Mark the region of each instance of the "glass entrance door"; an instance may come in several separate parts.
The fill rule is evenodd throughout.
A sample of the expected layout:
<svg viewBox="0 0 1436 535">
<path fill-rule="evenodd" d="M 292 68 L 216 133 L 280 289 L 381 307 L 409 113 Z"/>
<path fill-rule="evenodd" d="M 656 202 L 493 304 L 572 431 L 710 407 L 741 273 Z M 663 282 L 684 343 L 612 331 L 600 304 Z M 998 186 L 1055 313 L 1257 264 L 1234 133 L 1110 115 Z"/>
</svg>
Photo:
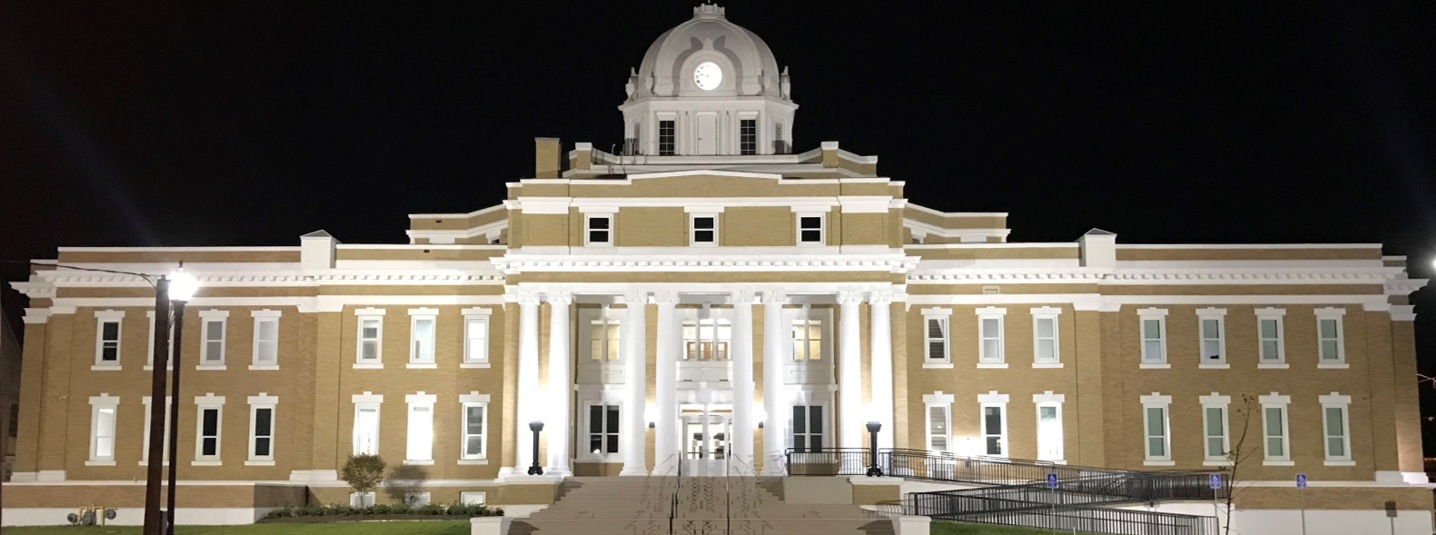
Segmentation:
<svg viewBox="0 0 1436 535">
<path fill-rule="evenodd" d="M 726 461 L 730 450 L 731 424 L 730 414 L 714 412 L 707 415 L 686 415 L 682 417 L 683 456 L 685 464 L 685 475 L 704 477 L 720 476 L 726 474 Z"/>
</svg>

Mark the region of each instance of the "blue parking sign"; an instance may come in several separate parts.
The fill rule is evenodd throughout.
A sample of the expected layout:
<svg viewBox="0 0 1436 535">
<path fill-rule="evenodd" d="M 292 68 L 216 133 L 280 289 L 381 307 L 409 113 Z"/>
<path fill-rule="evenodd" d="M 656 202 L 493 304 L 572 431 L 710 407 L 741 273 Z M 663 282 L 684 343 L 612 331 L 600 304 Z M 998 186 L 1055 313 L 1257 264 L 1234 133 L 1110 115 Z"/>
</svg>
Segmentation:
<svg viewBox="0 0 1436 535">
<path fill-rule="evenodd" d="M 1057 474 L 1053 473 L 1049 473 L 1047 476 L 1046 486 L 1050 489 L 1054 489 L 1058 488 L 1058 479 Z"/>
<path fill-rule="evenodd" d="M 1210 488 L 1215 490 L 1216 489 L 1220 489 L 1222 485 L 1221 478 L 1220 474 L 1214 473 L 1210 475 Z"/>
<path fill-rule="evenodd" d="M 1307 487 L 1307 474 L 1301 473 L 1296 475 L 1296 488 L 1303 489 Z"/>
</svg>

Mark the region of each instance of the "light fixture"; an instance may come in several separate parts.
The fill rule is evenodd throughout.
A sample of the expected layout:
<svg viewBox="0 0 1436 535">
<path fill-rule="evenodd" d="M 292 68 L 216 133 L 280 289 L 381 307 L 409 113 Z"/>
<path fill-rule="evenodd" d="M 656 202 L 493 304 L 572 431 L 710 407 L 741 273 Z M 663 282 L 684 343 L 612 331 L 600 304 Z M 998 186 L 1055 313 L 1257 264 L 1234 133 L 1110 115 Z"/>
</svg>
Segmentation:
<svg viewBox="0 0 1436 535">
<path fill-rule="evenodd" d="M 170 279 L 169 294 L 171 301 L 186 302 L 190 301 L 196 292 L 198 287 L 198 281 L 193 275 L 186 271 L 181 263 L 178 269 L 172 274 Z"/>
</svg>

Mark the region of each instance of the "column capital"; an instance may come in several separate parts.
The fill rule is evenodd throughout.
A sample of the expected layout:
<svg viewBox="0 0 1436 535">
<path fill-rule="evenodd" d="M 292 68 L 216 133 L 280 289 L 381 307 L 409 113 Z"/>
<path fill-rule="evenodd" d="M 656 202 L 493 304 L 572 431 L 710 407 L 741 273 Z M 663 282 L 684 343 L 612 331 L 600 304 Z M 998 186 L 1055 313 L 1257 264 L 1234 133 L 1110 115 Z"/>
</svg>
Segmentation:
<svg viewBox="0 0 1436 535">
<path fill-rule="evenodd" d="M 515 293 L 515 300 L 521 305 L 538 305 L 541 300 L 541 293 L 534 291 L 520 291 Z"/>
<path fill-rule="evenodd" d="M 860 304 L 863 300 L 864 296 L 863 293 L 854 291 L 838 291 L 837 298 L 838 302 L 843 305 L 851 305 Z"/>
<path fill-rule="evenodd" d="M 889 305 L 893 300 L 893 295 L 891 292 L 883 291 L 874 291 L 869 294 L 869 303 L 875 306 L 882 306 Z"/>
<path fill-rule="evenodd" d="M 636 291 L 630 291 L 624 292 L 624 299 L 625 303 L 630 305 L 637 304 L 646 304 L 648 296 L 648 292 L 635 290 Z"/>
<path fill-rule="evenodd" d="M 552 291 L 547 293 L 548 301 L 552 304 L 566 306 L 572 304 L 574 297 L 572 292 L 564 291 Z"/>
<path fill-rule="evenodd" d="M 749 290 L 737 290 L 730 293 L 730 300 L 736 305 L 752 305 L 756 300 L 756 292 Z"/>
<path fill-rule="evenodd" d="M 672 305 L 676 305 L 680 300 L 680 296 L 678 292 L 672 291 L 663 291 L 661 292 L 655 292 L 654 297 L 655 302 L 659 304 Z"/>
<path fill-rule="evenodd" d="M 763 302 L 766 304 L 782 304 L 787 301 L 787 294 L 781 290 L 763 290 Z"/>
</svg>

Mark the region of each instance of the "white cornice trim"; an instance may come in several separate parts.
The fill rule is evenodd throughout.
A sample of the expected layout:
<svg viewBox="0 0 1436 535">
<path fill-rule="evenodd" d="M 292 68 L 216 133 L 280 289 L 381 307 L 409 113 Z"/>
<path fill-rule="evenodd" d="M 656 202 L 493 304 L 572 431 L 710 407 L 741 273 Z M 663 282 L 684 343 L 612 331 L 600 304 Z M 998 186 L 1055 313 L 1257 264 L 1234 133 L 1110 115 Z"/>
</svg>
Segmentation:
<svg viewBox="0 0 1436 535">
<path fill-rule="evenodd" d="M 612 271 L 649 272 L 731 271 L 738 272 L 771 271 L 885 271 L 893 273 L 907 273 L 917 265 L 917 259 L 898 254 L 864 255 L 799 255 L 790 254 L 762 257 L 744 257 L 725 255 L 713 255 L 671 256 L 666 258 L 644 255 L 607 256 L 549 255 L 531 257 L 509 256 L 493 259 L 494 264 L 505 273 L 537 272 Z"/>
<path fill-rule="evenodd" d="M 908 207 L 937 216 L 946 217 L 1008 217 L 1008 212 L 944 212 L 913 203 L 909 202 Z"/>
<path fill-rule="evenodd" d="M 503 203 L 489 207 L 480 209 L 472 212 L 466 213 L 438 214 L 410 214 L 407 216 L 411 219 L 444 218 L 469 218 L 485 214 L 492 211 L 504 209 Z"/>
<path fill-rule="evenodd" d="M 905 218 L 902 223 L 904 227 L 908 228 L 914 231 L 947 238 L 980 237 L 1000 237 L 1005 238 L 1011 234 L 1011 229 L 994 227 L 986 228 L 964 228 L 954 229 L 942 227 Z M 930 244 L 934 245 L 949 245 L 947 244 Z M 924 244 L 911 244 L 915 245 L 926 245 Z"/>
</svg>

